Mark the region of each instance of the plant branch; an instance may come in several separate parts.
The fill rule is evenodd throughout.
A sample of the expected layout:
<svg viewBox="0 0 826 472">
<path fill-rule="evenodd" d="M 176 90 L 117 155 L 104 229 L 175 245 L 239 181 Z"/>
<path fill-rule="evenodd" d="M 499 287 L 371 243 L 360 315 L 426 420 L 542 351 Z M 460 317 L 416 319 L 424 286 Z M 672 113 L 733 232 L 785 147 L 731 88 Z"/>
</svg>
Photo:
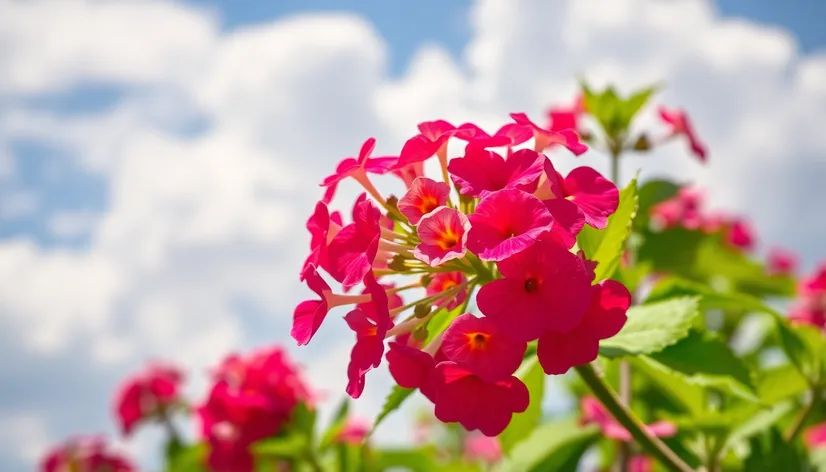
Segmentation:
<svg viewBox="0 0 826 472">
<path fill-rule="evenodd" d="M 809 417 L 818 405 L 821 399 L 821 392 L 818 388 L 811 391 L 812 397 L 811 399 L 800 412 L 789 429 L 786 435 L 785 434 L 786 441 L 790 442 L 795 441 L 802 431 Z"/>
<path fill-rule="evenodd" d="M 693 469 L 678 456 L 664 443 L 658 438 L 650 433 L 641 421 L 627 406 L 623 405 L 615 392 L 603 380 L 590 363 L 575 367 L 578 373 L 594 394 L 613 416 L 631 435 L 644 449 L 658 460 L 669 470 L 675 472 L 693 472 Z"/>
</svg>

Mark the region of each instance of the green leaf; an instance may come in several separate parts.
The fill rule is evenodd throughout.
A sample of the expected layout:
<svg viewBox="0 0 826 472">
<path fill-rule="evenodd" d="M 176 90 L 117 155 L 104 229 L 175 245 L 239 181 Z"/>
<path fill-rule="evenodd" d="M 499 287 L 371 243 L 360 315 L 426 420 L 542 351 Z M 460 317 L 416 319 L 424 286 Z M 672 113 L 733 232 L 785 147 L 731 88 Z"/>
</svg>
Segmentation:
<svg viewBox="0 0 826 472">
<path fill-rule="evenodd" d="M 530 436 L 518 444 L 507 458 L 493 469 L 496 472 L 550 472 L 575 471 L 582 455 L 599 436 L 599 429 L 593 426 L 583 428 L 575 418 L 545 423 L 536 428 Z"/>
<path fill-rule="evenodd" d="M 695 262 L 700 242 L 707 236 L 698 231 L 690 231 L 680 228 L 673 228 L 660 232 L 653 232 L 647 231 L 642 233 L 642 242 L 637 253 L 637 262 L 649 263 L 653 271 L 669 273 L 691 278 L 696 278 L 694 270 Z"/>
<path fill-rule="evenodd" d="M 389 394 L 386 398 L 381 411 L 374 422 L 373 426 L 368 436 L 372 436 L 373 433 L 380 424 L 389 414 L 398 409 L 401 405 L 416 389 L 408 389 L 397 386 L 394 386 Z"/>
<path fill-rule="evenodd" d="M 165 470 L 169 472 L 207 472 L 206 462 L 208 450 L 208 446 L 205 442 L 192 445 L 187 445 L 177 444 L 177 446 L 167 446 L 167 466 Z"/>
<path fill-rule="evenodd" d="M 649 225 L 651 209 L 656 205 L 675 196 L 679 190 L 680 186 L 673 182 L 666 180 L 651 180 L 644 183 L 638 190 L 639 204 L 638 214 L 634 223 L 634 227 L 638 230 L 647 229 Z"/>
<path fill-rule="evenodd" d="M 597 262 L 595 283 L 611 277 L 616 269 L 623 254 L 626 242 L 630 233 L 634 217 L 637 211 L 636 177 L 620 192 L 618 210 L 609 217 L 607 227 L 602 230 L 596 230 L 589 226 L 584 227 L 578 237 L 578 243 L 590 260 Z"/>
<path fill-rule="evenodd" d="M 735 292 L 719 292 L 704 284 L 678 277 L 667 277 L 658 282 L 652 290 L 647 299 L 649 301 L 655 301 L 683 295 L 700 295 L 700 306 L 701 310 L 712 309 L 725 309 L 740 310 L 766 313 L 778 318 L 785 318 L 781 314 L 766 304 L 758 298 L 747 294 Z"/>
<path fill-rule="evenodd" d="M 750 442 L 750 453 L 745 462 L 744 472 L 761 472 L 794 471 L 805 470 L 803 466 L 804 462 L 794 444 L 790 444 L 784 440 L 781 434 L 776 428 L 772 428 L 760 436 L 753 438 Z"/>
<path fill-rule="evenodd" d="M 286 458 L 296 458 L 304 456 L 310 445 L 307 437 L 297 433 L 294 433 L 283 436 L 269 438 L 258 441 L 252 445 L 252 452 L 257 455 L 266 456 L 272 456 Z"/>
<path fill-rule="evenodd" d="M 794 405 L 789 402 L 783 402 L 766 409 L 758 411 L 748 416 L 735 427 L 727 439 L 725 448 L 732 447 L 739 442 L 750 438 L 769 429 L 781 419 L 794 410 Z"/>
<path fill-rule="evenodd" d="M 661 391 L 682 407 L 686 412 L 695 417 L 704 413 L 707 409 L 705 398 L 705 388 L 693 383 L 683 375 L 672 370 L 646 356 L 640 356 L 630 360 L 633 367 L 654 382 Z"/>
<path fill-rule="evenodd" d="M 399 468 L 413 472 L 431 472 L 438 469 L 438 466 L 434 460 L 434 452 L 431 448 L 408 449 L 384 449 L 376 451 L 373 460 L 372 469 L 376 471 L 383 471 L 395 468 Z"/>
<path fill-rule="evenodd" d="M 336 411 L 328 428 L 322 435 L 319 446 L 320 449 L 325 449 L 332 445 L 338 435 L 342 430 L 346 423 L 350 404 L 348 397 L 344 397 Z"/>
<path fill-rule="evenodd" d="M 807 381 L 795 367 L 787 364 L 762 370 L 759 374 L 756 384 L 759 397 L 762 402 L 769 405 L 774 404 L 779 401 L 802 394 L 809 386 Z"/>
<path fill-rule="evenodd" d="M 781 345 L 793 364 L 797 367 L 798 371 L 806 377 L 811 384 L 820 384 L 826 376 L 826 339 L 817 328 L 806 325 L 789 325 L 783 320 L 778 319 L 776 325 Z"/>
<path fill-rule="evenodd" d="M 628 319 L 620 332 L 614 337 L 601 341 L 600 346 L 600 355 L 613 358 L 622 356 L 654 353 L 659 351 L 687 336 L 694 320 L 699 315 L 698 306 L 698 297 L 680 297 L 653 303 L 632 307 L 627 312 Z"/>
<path fill-rule="evenodd" d="M 815 449 L 810 452 L 810 462 L 815 471 L 820 472 L 826 472 L 826 447 L 821 447 Z"/>
<path fill-rule="evenodd" d="M 449 311 L 441 308 L 437 313 L 433 315 L 427 324 L 428 335 L 424 343 L 425 346 L 431 342 L 438 334 L 444 332 L 453 320 L 461 314 L 464 306 L 461 305 Z"/>
<path fill-rule="evenodd" d="M 658 91 L 660 85 L 653 85 L 636 92 L 626 99 L 622 101 L 619 112 L 620 115 L 619 120 L 626 129 L 636 115 L 648 101 L 652 95 Z"/>
<path fill-rule="evenodd" d="M 758 401 L 757 394 L 749 371 L 744 362 L 735 355 L 731 349 L 724 341 L 710 333 L 704 332 L 691 331 L 688 336 L 659 352 L 651 354 L 651 358 L 674 371 L 685 375 L 694 382 L 705 387 L 713 387 L 750 401 Z"/>
<path fill-rule="evenodd" d="M 527 386 L 530 396 L 530 404 L 525 412 L 514 414 L 509 425 L 498 437 L 503 450 L 507 455 L 515 445 L 530 435 L 539 423 L 542 413 L 542 401 L 544 396 L 545 374 L 535 354 L 531 359 L 524 361 L 515 375 Z"/>
</svg>

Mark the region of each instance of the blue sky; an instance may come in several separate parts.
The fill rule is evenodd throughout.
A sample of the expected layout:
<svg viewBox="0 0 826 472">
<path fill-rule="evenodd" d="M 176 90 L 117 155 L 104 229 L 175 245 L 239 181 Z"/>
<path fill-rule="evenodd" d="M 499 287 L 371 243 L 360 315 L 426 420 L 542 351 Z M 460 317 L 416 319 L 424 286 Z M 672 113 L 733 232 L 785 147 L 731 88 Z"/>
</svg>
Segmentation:
<svg viewBox="0 0 826 472">
<path fill-rule="evenodd" d="M 0 376 L 16 386 L 0 392 L 0 423 L 14 425 L 12 437 L 0 433 L 0 471 L 23 472 L 42 448 L 76 431 L 113 432 L 105 402 L 120 379 L 150 358 L 172 358 L 192 369 L 193 391 L 198 395 L 203 370 L 230 350 L 282 341 L 307 365 L 312 381 L 336 395 L 344 389 L 340 363 L 351 347 L 334 322 L 322 329 L 317 344 L 297 350 L 286 335 L 293 305 L 307 294 L 296 276 L 305 248 L 304 218 L 319 194 L 316 182 L 371 134 L 377 136 L 381 153 L 397 149 L 419 120 L 443 118 L 495 126 L 512 110 L 535 114 L 554 101 L 569 101 L 576 72 L 629 86 L 666 78 L 668 87 L 658 101 L 688 108 L 712 151 L 708 168 L 689 160 L 679 142 L 628 164 L 651 174 L 690 176 L 712 189 L 715 201 L 728 210 L 746 212 L 757 224 L 763 244 L 788 246 L 808 256 L 808 267 L 826 256 L 821 240 L 826 224 L 814 217 L 826 192 L 817 177 L 826 174 L 826 139 L 819 128 L 826 119 L 826 50 L 825 3 L 818 1 L 719 0 L 711 13 L 698 0 L 674 1 L 673 14 L 662 0 L 615 0 L 593 9 L 598 0 L 484 0 L 485 14 L 470 19 L 470 1 L 226 0 L 218 3 L 189 0 L 181 6 L 155 2 L 0 3 L 0 51 L 0 119 Z M 355 410 L 370 417 L 390 383 L 378 372 Z M 137 438 L 129 447 L 140 457 L 154 456 L 151 434 Z M 601 156 L 588 154 L 577 165 L 605 166 Z M 630 4 L 656 14 L 638 18 L 624 9 Z M 402 414 L 387 425 L 403 438 Z M 679 18 L 663 29 L 662 17 Z M 574 165 L 562 156 L 561 168 Z M 741 28 L 726 22 L 738 17 Z"/>
</svg>

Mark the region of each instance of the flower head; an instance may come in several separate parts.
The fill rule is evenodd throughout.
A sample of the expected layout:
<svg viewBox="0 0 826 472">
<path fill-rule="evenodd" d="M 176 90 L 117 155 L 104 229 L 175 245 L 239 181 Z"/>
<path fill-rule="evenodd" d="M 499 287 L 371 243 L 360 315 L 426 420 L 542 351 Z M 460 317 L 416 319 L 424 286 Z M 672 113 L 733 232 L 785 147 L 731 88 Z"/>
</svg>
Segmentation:
<svg viewBox="0 0 826 472">
<path fill-rule="evenodd" d="M 179 388 L 182 376 L 179 370 L 171 366 L 159 364 L 151 364 L 144 370 L 126 380 L 120 387 L 115 399 L 115 409 L 120 428 L 123 435 L 130 435 L 138 424 L 145 420 L 161 418 L 179 400 Z"/>
<path fill-rule="evenodd" d="M 810 449 L 821 448 L 826 447 L 826 422 L 824 422 L 811 427 L 805 431 L 803 436 L 805 445 Z"/>
<path fill-rule="evenodd" d="M 615 420 L 595 398 L 591 397 L 585 397 L 581 400 L 582 422 L 586 424 L 593 423 L 600 427 L 603 435 L 607 438 L 614 439 L 625 442 L 632 442 L 632 435 Z M 676 426 L 672 423 L 667 421 L 658 421 L 649 425 L 644 425 L 644 428 L 651 434 L 658 437 L 669 437 L 674 436 L 677 432 Z"/>
<path fill-rule="evenodd" d="M 372 273 L 368 273 L 364 281 L 371 298 L 372 310 L 365 311 L 357 307 L 345 316 L 345 320 L 350 328 L 356 333 L 356 343 L 352 350 L 348 373 L 349 382 L 345 391 L 353 398 L 358 398 L 363 391 L 365 383 L 365 374 L 370 370 L 380 364 L 383 355 L 385 335 L 392 324 L 388 308 L 389 304 L 385 289 L 375 279 Z"/>
<path fill-rule="evenodd" d="M 579 119 L 585 112 L 584 95 L 579 95 L 572 106 L 558 106 L 550 108 L 547 114 L 550 123 L 548 127 L 549 131 L 560 131 L 568 129 L 579 131 Z"/>
<path fill-rule="evenodd" d="M 582 214 L 586 223 L 598 229 L 604 229 L 607 225 L 608 217 L 616 211 L 619 203 L 619 192 L 615 184 L 590 167 L 579 167 L 574 169 L 564 178 L 555 170 L 550 160 L 546 159 L 544 163 L 544 168 L 547 179 L 547 187 L 542 198 L 546 200 L 555 199 L 562 199 L 575 207 L 578 213 Z"/>
<path fill-rule="evenodd" d="M 539 237 L 551 231 L 554 220 L 547 208 L 539 199 L 531 194 L 515 189 L 505 189 L 493 193 L 481 200 L 474 213 L 468 216 L 471 226 L 468 236 L 468 248 L 483 260 L 490 261 L 500 261 L 521 252 L 533 245 Z"/>
<path fill-rule="evenodd" d="M 529 248 L 499 262 L 498 268 L 503 278 L 492 281 L 482 287 L 477 296 L 477 303 L 481 311 L 505 333 L 515 339 L 526 341 L 537 339 L 549 330 L 562 333 L 570 332 L 580 323 L 590 303 L 591 295 L 591 280 L 583 260 L 553 241 L 541 240 Z"/>
<path fill-rule="evenodd" d="M 451 260 L 463 257 L 466 251 L 466 246 L 470 224 L 467 217 L 456 209 L 445 207 L 439 207 L 420 219 L 417 228 L 421 243 L 417 245 L 413 253 L 416 257 L 430 266 L 435 267 Z"/>
<path fill-rule="evenodd" d="M 590 305 L 578 325 L 566 334 L 548 330 L 539 338 L 537 354 L 540 363 L 547 374 L 562 374 L 572 367 L 589 363 L 597 358 L 600 340 L 612 337 L 620 331 L 626 320 L 626 312 L 631 302 L 631 297 L 627 288 L 619 282 L 608 280 L 592 287 Z"/>
<path fill-rule="evenodd" d="M 726 226 L 725 236 L 726 240 L 732 247 L 745 251 L 749 251 L 753 249 L 755 244 L 755 240 L 754 231 L 749 222 L 742 218 L 732 218 Z"/>
<path fill-rule="evenodd" d="M 333 238 L 343 226 L 341 216 L 338 212 L 330 213 L 326 204 L 322 200 L 316 204 L 315 211 L 307 221 L 306 226 L 311 235 L 310 250 L 310 255 L 307 259 L 302 269 L 302 274 L 309 265 L 313 265 L 317 267 L 322 267 L 329 268 L 327 257 L 327 248 Z"/>
<path fill-rule="evenodd" d="M 799 263 L 797 255 L 790 251 L 780 248 L 770 248 L 767 259 L 767 269 L 770 274 L 775 275 L 791 275 L 795 273 Z"/>
<path fill-rule="evenodd" d="M 687 138 L 692 152 L 701 162 L 705 162 L 707 158 L 707 151 L 705 145 L 700 141 L 686 112 L 682 110 L 671 110 L 661 107 L 659 110 L 659 115 L 663 122 L 670 126 L 670 134 L 673 136 L 682 135 Z"/>
<path fill-rule="evenodd" d="M 517 341 L 505 335 L 496 325 L 486 318 L 478 318 L 470 314 L 464 314 L 457 317 L 451 324 L 444 333 L 441 349 L 445 356 L 459 366 L 473 373 L 486 382 L 494 382 L 507 379 L 513 374 L 520 365 L 527 347 L 527 343 L 523 341 Z"/>
<path fill-rule="evenodd" d="M 490 464 L 494 464 L 502 460 L 503 454 L 500 442 L 497 437 L 489 437 L 479 433 L 469 433 L 464 440 L 464 457 L 466 461 L 471 462 L 481 461 Z"/>
<path fill-rule="evenodd" d="M 391 162 L 388 158 L 370 158 L 375 147 L 376 139 L 371 137 L 364 142 L 360 150 L 357 158 L 349 157 L 342 160 L 338 165 L 335 172 L 323 179 L 321 186 L 326 187 L 327 190 L 322 201 L 329 204 L 334 196 L 337 187 L 340 182 L 346 178 L 353 178 L 364 185 L 368 180 L 367 173 L 383 174 L 389 171 Z"/>
<path fill-rule="evenodd" d="M 543 171 L 542 163 L 547 159 L 544 155 L 529 149 L 522 149 L 511 154 L 506 160 L 500 155 L 494 152 L 477 147 L 468 147 L 464 157 L 451 159 L 448 169 L 452 179 L 459 189 L 460 193 L 467 196 L 483 198 L 493 192 L 508 188 L 518 189 L 531 193 L 535 191 L 540 177 Z"/>
<path fill-rule="evenodd" d="M 463 272 L 455 271 L 453 272 L 440 272 L 433 275 L 426 288 L 426 296 L 434 296 L 447 290 L 466 283 L 467 279 Z M 442 307 L 448 310 L 452 310 L 464 302 L 467 295 L 465 291 L 460 291 L 455 297 L 449 298 L 444 298 L 436 302 L 435 306 Z"/>
<path fill-rule="evenodd" d="M 528 128 L 532 131 L 535 142 L 535 150 L 540 152 L 550 147 L 560 145 L 566 148 L 573 153 L 578 156 L 587 151 L 587 146 L 580 142 L 579 137 L 575 131 L 571 129 L 566 129 L 558 131 L 542 128 L 529 119 L 524 113 L 513 113 L 509 116 L 519 125 Z"/>
<path fill-rule="evenodd" d="M 39 469 L 42 472 L 61 472 L 66 471 L 93 472 L 132 472 L 137 470 L 130 460 L 124 455 L 112 450 L 105 440 L 100 437 L 77 437 L 68 441 L 52 450 L 42 459 Z"/>
<path fill-rule="evenodd" d="M 358 419 L 348 419 L 342 428 L 336 436 L 336 442 L 344 444 L 355 445 L 361 445 L 371 430 L 372 424 L 366 421 Z"/>
<path fill-rule="evenodd" d="M 398 205 L 399 211 L 407 218 L 410 223 L 414 225 L 418 224 L 421 218 L 439 207 L 443 206 L 447 203 L 450 192 L 450 188 L 445 182 L 437 182 L 431 179 L 424 177 L 418 177 L 412 183 L 407 193 L 399 200 Z"/>
<path fill-rule="evenodd" d="M 407 165 L 426 160 L 440 152 L 445 153 L 448 139 L 457 132 L 457 128 L 443 119 L 420 123 L 418 126 L 420 133 L 407 141 L 403 147 L 399 157 L 399 165 Z"/>
<path fill-rule="evenodd" d="M 361 194 L 353 210 L 353 223 L 345 226 L 337 233 L 328 246 L 327 253 L 330 274 L 347 289 L 359 284 L 371 268 L 378 251 L 380 236 L 380 229 L 379 222 L 381 214 L 373 202 L 367 199 L 365 194 Z"/>
</svg>

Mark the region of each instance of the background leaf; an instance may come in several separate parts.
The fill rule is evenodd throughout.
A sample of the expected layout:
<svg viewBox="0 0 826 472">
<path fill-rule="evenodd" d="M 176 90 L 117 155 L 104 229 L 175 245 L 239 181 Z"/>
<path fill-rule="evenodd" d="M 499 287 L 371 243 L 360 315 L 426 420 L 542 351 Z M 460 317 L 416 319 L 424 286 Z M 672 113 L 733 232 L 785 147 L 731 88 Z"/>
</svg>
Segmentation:
<svg viewBox="0 0 826 472">
<path fill-rule="evenodd" d="M 492 469 L 497 472 L 575 472 L 583 454 L 599 436 L 599 430 L 594 426 L 582 427 L 576 418 L 554 421 L 543 424 L 534 430 L 530 436 L 515 447 L 509 457 Z"/>
<path fill-rule="evenodd" d="M 601 341 L 600 346 L 600 354 L 611 358 L 629 355 L 646 354 L 657 352 L 687 336 L 694 320 L 699 315 L 698 306 L 698 297 L 680 297 L 632 307 L 627 311 L 628 319 L 622 330 L 614 337 Z"/>
<path fill-rule="evenodd" d="M 375 420 L 372 428 L 368 436 L 372 436 L 373 433 L 380 424 L 389 414 L 398 409 L 401 405 L 416 389 L 406 389 L 395 385 L 386 398 L 381 411 Z"/>
</svg>

